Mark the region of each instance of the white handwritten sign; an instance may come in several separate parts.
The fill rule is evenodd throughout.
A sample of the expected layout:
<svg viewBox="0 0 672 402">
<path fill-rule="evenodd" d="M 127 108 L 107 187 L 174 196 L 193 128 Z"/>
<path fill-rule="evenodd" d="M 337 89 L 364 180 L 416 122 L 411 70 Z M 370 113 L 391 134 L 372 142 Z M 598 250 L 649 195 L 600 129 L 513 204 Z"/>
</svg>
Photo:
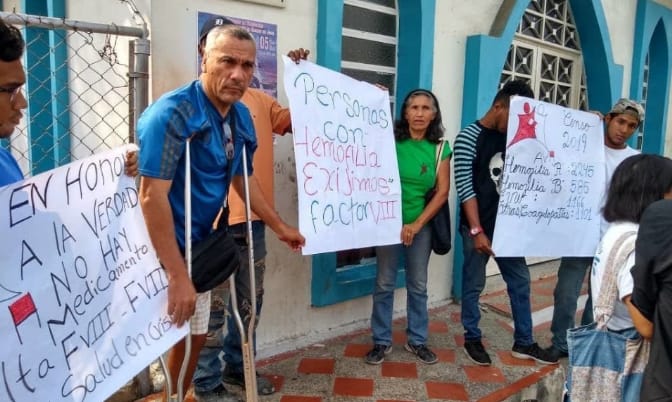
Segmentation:
<svg viewBox="0 0 672 402">
<path fill-rule="evenodd" d="M 510 106 L 506 154 L 505 158 L 490 162 L 490 176 L 499 183 L 500 198 L 493 242 L 493 251 L 498 256 L 539 256 L 550 257 L 573 256 L 593 256 L 599 242 L 600 228 L 600 208 L 605 187 L 604 147 L 602 123 L 597 115 L 526 98 L 513 97 Z"/>
<path fill-rule="evenodd" d="M 4 347 L 0 348 L 0 401 L 101 401 L 117 390 L 144 367 L 186 334 L 188 328 L 176 329 L 166 314 L 167 281 L 148 238 L 133 179 L 123 174 L 125 147 L 87 158 L 0 189 L 0 262 L 0 330 Z"/>
<path fill-rule="evenodd" d="M 376 87 L 305 61 L 297 65 L 284 56 L 285 66 L 284 82 L 291 109 L 299 204 L 299 227 L 307 242 L 302 253 L 309 254 L 398 243 L 401 229 L 401 193 L 388 92 Z"/>
</svg>

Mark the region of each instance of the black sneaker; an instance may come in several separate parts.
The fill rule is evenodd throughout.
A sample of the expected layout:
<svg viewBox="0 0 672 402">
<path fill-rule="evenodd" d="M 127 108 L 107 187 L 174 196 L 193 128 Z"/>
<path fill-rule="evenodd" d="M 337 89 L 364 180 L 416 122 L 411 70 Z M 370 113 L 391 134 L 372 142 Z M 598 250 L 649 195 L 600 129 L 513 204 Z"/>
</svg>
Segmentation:
<svg viewBox="0 0 672 402">
<path fill-rule="evenodd" d="M 546 351 L 551 358 L 557 360 L 568 357 L 568 352 L 560 349 L 554 345 L 551 345 L 550 347 L 546 349 Z"/>
<path fill-rule="evenodd" d="M 478 365 L 484 366 L 488 366 L 492 363 L 491 359 L 489 355 L 485 350 L 484 346 L 480 340 L 470 341 L 465 340 L 464 345 L 464 350 L 468 358 L 473 362 Z"/>
<path fill-rule="evenodd" d="M 438 358 L 435 353 L 434 353 L 424 344 L 416 345 L 412 345 L 409 343 L 405 343 L 405 349 L 410 352 L 415 354 L 419 360 L 427 364 L 433 364 L 438 362 Z"/>
<path fill-rule="evenodd" d="M 558 357 L 551 354 L 548 349 L 543 349 L 539 347 L 537 343 L 533 343 L 533 344 L 525 346 L 514 344 L 512 351 L 512 357 L 519 359 L 531 359 L 536 361 L 542 364 L 558 364 Z"/>
<path fill-rule="evenodd" d="M 223 371 L 222 375 L 222 379 L 224 383 L 241 386 L 244 390 L 245 386 L 245 380 L 243 372 L 233 370 L 229 368 L 229 365 L 226 365 Z M 257 385 L 257 393 L 260 395 L 270 395 L 275 393 L 275 388 L 272 382 L 267 378 L 260 375 L 257 371 L 256 375 Z"/>
<path fill-rule="evenodd" d="M 378 365 L 382 363 L 385 359 L 385 355 L 389 354 L 392 350 L 392 345 L 375 344 L 373 348 L 366 354 L 365 359 L 366 363 L 374 365 Z"/>
</svg>

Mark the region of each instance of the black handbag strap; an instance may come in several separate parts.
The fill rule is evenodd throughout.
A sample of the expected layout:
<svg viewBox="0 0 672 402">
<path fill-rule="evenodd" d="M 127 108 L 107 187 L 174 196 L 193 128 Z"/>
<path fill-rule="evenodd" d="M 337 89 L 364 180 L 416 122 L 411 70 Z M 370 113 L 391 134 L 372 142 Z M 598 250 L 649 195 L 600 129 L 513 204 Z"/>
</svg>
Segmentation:
<svg viewBox="0 0 672 402">
<path fill-rule="evenodd" d="M 233 161 L 235 157 L 235 147 L 236 127 L 234 114 L 230 108 L 229 113 L 229 122 L 224 121 L 222 124 L 222 136 L 224 151 L 227 161 L 226 193 L 222 202 L 222 212 L 216 224 L 215 229 L 226 228 L 228 227 L 228 196 L 229 196 L 232 179 L 232 171 Z M 191 167 L 189 163 L 186 167 L 186 174 L 191 176 Z M 188 196 L 191 197 L 191 187 L 188 190 Z M 186 152 L 190 153 L 190 146 L 186 148 Z M 188 137 L 187 141 L 190 141 L 192 137 Z M 230 131 L 229 135 L 227 135 L 227 131 Z M 228 138 L 230 134 L 230 139 Z"/>
</svg>

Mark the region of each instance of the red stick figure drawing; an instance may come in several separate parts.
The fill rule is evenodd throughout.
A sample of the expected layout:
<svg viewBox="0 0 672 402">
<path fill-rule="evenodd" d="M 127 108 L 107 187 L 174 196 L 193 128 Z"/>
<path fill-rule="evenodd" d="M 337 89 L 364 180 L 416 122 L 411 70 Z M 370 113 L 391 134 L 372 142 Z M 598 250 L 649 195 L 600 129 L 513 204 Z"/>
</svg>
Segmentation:
<svg viewBox="0 0 672 402">
<path fill-rule="evenodd" d="M 554 156 L 554 151 L 549 151 L 545 144 L 537 138 L 536 131 L 536 127 L 538 123 L 535 116 L 535 108 L 531 108 L 530 103 L 525 102 L 523 106 L 523 114 L 518 114 L 519 124 L 516 133 L 511 141 L 507 146 L 507 148 L 511 147 L 514 144 L 523 140 L 530 139 L 538 141 L 548 152 L 549 155 L 552 159 Z"/>
</svg>

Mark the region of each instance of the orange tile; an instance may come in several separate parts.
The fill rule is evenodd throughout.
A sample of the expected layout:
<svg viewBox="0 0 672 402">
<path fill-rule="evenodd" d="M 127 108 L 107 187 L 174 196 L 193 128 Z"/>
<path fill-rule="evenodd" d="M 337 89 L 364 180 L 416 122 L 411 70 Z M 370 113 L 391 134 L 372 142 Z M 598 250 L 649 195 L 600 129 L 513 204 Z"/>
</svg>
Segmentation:
<svg viewBox="0 0 672 402">
<path fill-rule="evenodd" d="M 475 382 L 500 383 L 505 383 L 506 379 L 501 370 L 495 367 L 489 366 L 477 366 L 474 365 L 470 366 L 462 366 L 469 380 Z"/>
<path fill-rule="evenodd" d="M 497 354 L 501 362 L 506 365 L 513 366 L 535 366 L 536 364 L 534 360 L 524 359 L 517 359 L 512 356 L 510 351 L 496 351 Z"/>
<path fill-rule="evenodd" d="M 508 332 L 513 334 L 514 333 L 514 329 L 510 323 L 506 321 L 498 319 L 496 320 L 499 326 Z"/>
<path fill-rule="evenodd" d="M 269 379 L 274 386 L 276 391 L 277 392 L 282 390 L 284 383 L 285 377 L 280 375 L 263 375 L 268 379 Z"/>
<path fill-rule="evenodd" d="M 534 298 L 534 295 L 549 296 L 553 296 L 554 292 L 554 286 L 532 286 L 531 294 L 532 294 Z"/>
<path fill-rule="evenodd" d="M 381 373 L 383 377 L 413 378 L 418 378 L 417 369 L 416 363 L 398 362 L 382 362 L 382 368 Z"/>
<path fill-rule="evenodd" d="M 439 361 L 446 363 L 454 363 L 456 359 L 456 353 L 454 349 L 442 349 L 434 348 L 432 349 L 439 359 Z"/>
<path fill-rule="evenodd" d="M 448 324 L 444 321 L 430 321 L 429 324 L 428 328 L 430 333 L 446 333 L 449 331 L 448 326 Z"/>
<path fill-rule="evenodd" d="M 535 383 L 539 382 L 542 378 L 555 370 L 558 366 L 550 365 L 542 367 L 537 371 L 510 384 L 478 400 L 480 402 L 499 402 L 519 393 L 523 389 L 528 387 Z"/>
<path fill-rule="evenodd" d="M 505 303 L 489 303 L 487 304 L 488 308 L 497 311 L 499 311 L 506 314 L 511 315 L 511 308 L 509 303 Z"/>
<path fill-rule="evenodd" d="M 461 347 L 465 346 L 464 345 L 464 335 L 455 335 L 454 338 L 456 346 Z"/>
<path fill-rule="evenodd" d="M 318 397 L 304 396 L 284 395 L 280 400 L 280 402 L 322 402 L 322 398 Z"/>
<path fill-rule="evenodd" d="M 546 308 L 551 307 L 555 304 L 554 303 L 552 296 L 548 296 L 550 297 L 533 297 L 531 301 L 531 308 L 533 312 L 541 310 Z"/>
<path fill-rule="evenodd" d="M 333 374 L 335 361 L 331 358 L 302 358 L 297 371 L 300 373 L 309 374 Z"/>
<path fill-rule="evenodd" d="M 483 295 L 480 297 L 481 301 L 485 300 L 489 300 L 507 294 L 507 290 L 505 289 L 501 290 L 499 290 L 494 292 Z"/>
<path fill-rule="evenodd" d="M 366 397 L 370 397 L 373 395 L 374 387 L 374 379 L 337 377 L 335 378 L 333 391 L 335 395 Z"/>
<path fill-rule="evenodd" d="M 362 358 L 372 349 L 373 345 L 371 344 L 347 344 L 344 353 L 344 357 L 353 357 Z"/>
<path fill-rule="evenodd" d="M 461 313 L 459 312 L 452 312 L 450 315 L 450 320 L 454 323 L 461 323 Z"/>
<path fill-rule="evenodd" d="M 552 308 L 554 305 L 554 300 L 553 296 L 549 296 L 541 298 L 536 302 L 538 303 L 532 303 L 532 310 L 533 312 L 548 308 Z"/>
<path fill-rule="evenodd" d="M 407 339 L 406 335 L 405 330 L 397 330 L 392 333 L 393 344 L 400 344 L 402 345 L 406 343 Z"/>
<path fill-rule="evenodd" d="M 415 401 L 403 400 L 394 400 L 384 399 L 380 399 L 375 402 L 413 402 Z"/>
<path fill-rule="evenodd" d="M 430 399 L 446 399 L 462 401 L 468 401 L 469 399 L 466 389 L 462 384 L 452 383 L 426 382 L 427 397 Z"/>
<path fill-rule="evenodd" d="M 538 325 L 534 326 L 533 331 L 534 333 L 539 332 L 550 332 L 550 328 L 552 323 L 551 321 L 547 321 Z"/>
<path fill-rule="evenodd" d="M 147 396 L 143 398 L 136 402 L 161 402 L 164 393 L 165 392 L 162 391 L 155 393 Z"/>
</svg>

